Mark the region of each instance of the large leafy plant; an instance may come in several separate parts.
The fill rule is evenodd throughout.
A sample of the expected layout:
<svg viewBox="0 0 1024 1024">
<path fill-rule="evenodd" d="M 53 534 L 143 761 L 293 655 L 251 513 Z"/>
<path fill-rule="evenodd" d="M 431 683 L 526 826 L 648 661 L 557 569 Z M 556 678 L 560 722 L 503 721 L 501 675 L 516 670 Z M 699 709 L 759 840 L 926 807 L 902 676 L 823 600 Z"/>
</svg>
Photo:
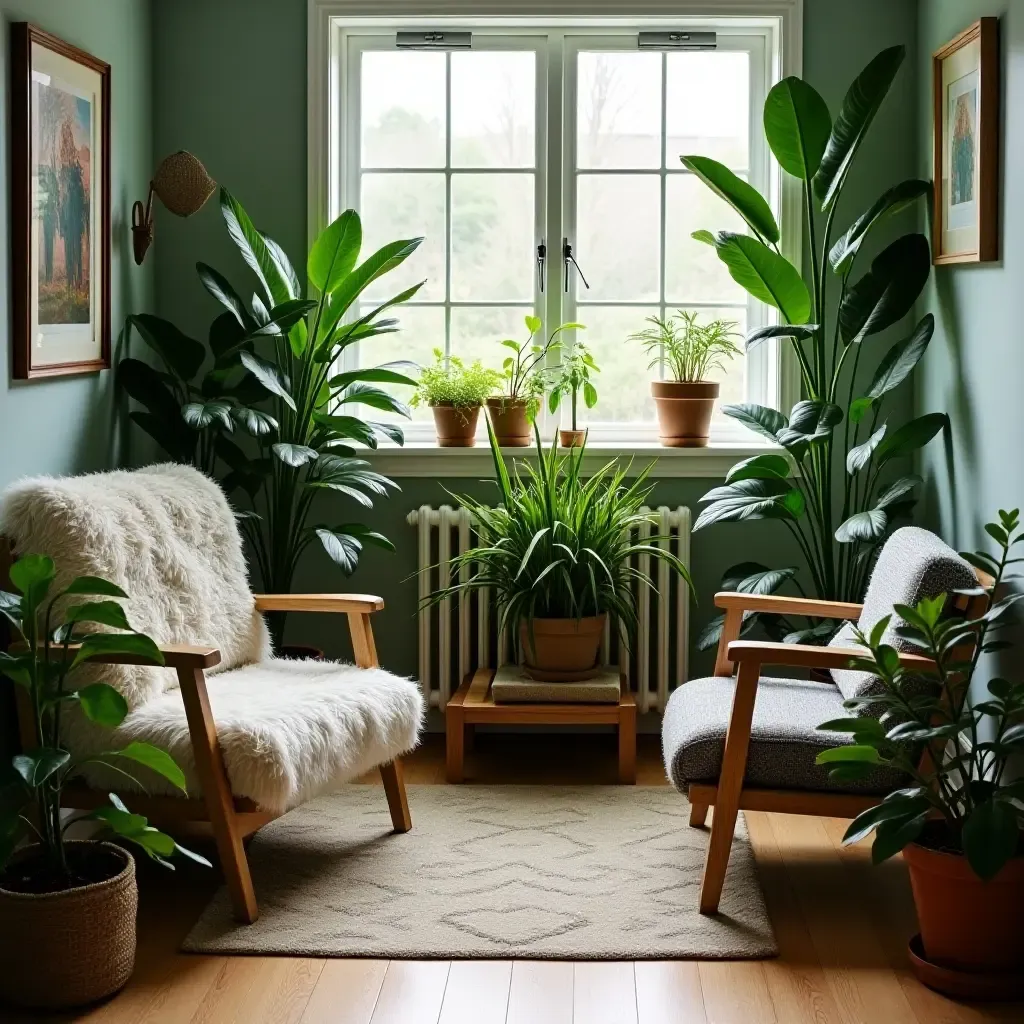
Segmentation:
<svg viewBox="0 0 1024 1024">
<path fill-rule="evenodd" d="M 560 455 L 556 440 L 545 453 L 535 425 L 537 466 L 516 463 L 510 475 L 489 422 L 488 430 L 499 500 L 495 507 L 467 496 L 456 496 L 461 505 L 469 510 L 480 536 L 480 544 L 452 559 L 452 576 L 459 581 L 430 595 L 433 602 L 476 590 L 490 590 L 500 610 L 500 629 L 538 618 L 580 618 L 609 612 L 618 619 L 629 638 L 635 633 L 637 619 L 635 585 L 653 587 L 650 577 L 631 566 L 632 557 L 641 553 L 666 562 L 690 584 L 687 566 L 659 542 L 667 538 L 656 536 L 641 544 L 630 540 L 633 529 L 658 522 L 656 513 L 642 511 L 652 488 L 645 483 L 648 470 L 643 470 L 631 484 L 626 481 L 627 470 L 612 462 L 585 478 L 583 473 L 584 445 Z"/>
<path fill-rule="evenodd" d="M 717 161 L 701 156 L 682 156 L 682 163 L 739 213 L 751 233 L 697 231 L 693 237 L 712 246 L 735 280 L 754 297 L 778 310 L 779 323 L 749 332 L 747 350 L 770 339 L 783 339 L 791 346 L 800 368 L 804 397 L 789 413 L 754 404 L 726 405 L 722 411 L 783 448 L 786 454 L 763 453 L 735 465 L 723 485 L 707 493 L 695 530 L 723 521 L 776 519 L 789 530 L 803 554 L 814 593 L 828 599 L 859 600 L 876 552 L 895 522 L 912 510 L 919 478 L 898 470 L 899 463 L 944 429 L 945 414 L 931 413 L 894 428 L 886 417 L 886 400 L 910 375 L 929 343 L 934 325 L 930 314 L 879 358 L 874 351 L 876 335 L 901 321 L 911 310 L 930 273 L 929 245 L 923 234 L 909 233 L 890 243 L 858 277 L 860 252 L 877 227 L 930 192 L 927 181 L 907 180 L 891 187 L 837 236 L 833 231 L 840 201 L 863 142 L 903 60 L 904 47 L 893 47 L 878 54 L 852 83 L 834 122 L 823 99 L 806 81 L 790 76 L 773 87 L 765 101 L 763 130 L 781 169 L 801 182 L 806 210 L 807 280 L 780 252 L 781 233 L 769 206 L 759 192 Z M 747 565 L 729 571 L 747 590 L 770 593 L 795 571 Z M 867 388 L 859 369 L 863 357 L 876 363 Z M 715 643 L 721 629 L 716 621 L 700 641 L 704 647 Z M 793 640 L 817 635 L 821 628 L 793 631 Z"/>
<path fill-rule="evenodd" d="M 361 523 L 312 518 L 315 497 L 332 491 L 368 508 L 398 486 L 357 456 L 355 445 L 375 449 L 381 436 L 403 444 L 403 430 L 395 423 L 361 418 L 358 407 L 408 417 L 408 407 L 383 386 L 416 385 L 407 362 L 373 365 L 362 347 L 359 368 L 341 368 L 347 352 L 397 328 L 397 319 L 380 315 L 415 295 L 422 282 L 383 300 L 365 298 L 366 289 L 405 261 L 420 246 L 421 237 L 390 242 L 360 261 L 363 228 L 358 214 L 350 209 L 325 228 L 313 243 L 306 264 L 307 283 L 315 297 L 307 299 L 297 273 L 281 246 L 258 230 L 238 200 L 222 188 L 219 205 L 230 236 L 257 280 L 258 288 L 248 305 L 223 274 L 199 263 L 199 280 L 225 310 L 210 329 L 213 370 L 198 390 L 212 393 L 168 409 L 168 416 L 181 414 L 189 427 L 218 434 L 207 446 L 224 471 L 224 489 L 246 493 L 253 507 L 240 519 L 266 591 L 289 592 L 300 556 L 311 543 L 319 543 L 346 575 L 355 569 L 364 543 L 394 549 L 387 538 Z M 240 419 L 254 437 L 247 451 L 223 435 Z M 276 612 L 268 616 L 275 645 L 280 645 L 285 616 Z M 257 392 L 261 407 L 255 411 L 242 401 L 239 387 L 247 400 Z M 199 354 L 193 351 L 192 362 L 179 369 L 192 370 Z M 161 330 L 168 335 L 174 326 L 165 323 Z M 152 317 L 146 324 L 155 337 Z"/>
<path fill-rule="evenodd" d="M 971 691 L 981 656 L 1010 646 L 1007 642 L 991 639 L 992 631 L 1005 623 L 1010 606 L 1024 595 L 1016 592 L 997 601 L 979 618 L 968 620 L 943 615 L 946 594 L 913 606 L 895 605 L 894 612 L 902 623 L 895 631 L 935 664 L 923 683 L 920 667 L 902 667 L 897 652 L 882 639 L 893 616 L 886 616 L 866 635 L 858 631 L 856 640 L 868 650 L 851 667 L 872 673 L 883 683 L 882 693 L 846 701 L 846 707 L 881 717 L 855 717 L 826 722 L 820 728 L 851 733 L 854 743 L 825 751 L 817 757 L 838 780 L 861 779 L 881 766 L 894 766 L 908 774 L 912 783 L 891 793 L 875 807 L 860 814 L 849 827 L 843 842 L 854 843 L 874 832 L 872 855 L 877 864 L 915 841 L 965 854 L 974 872 L 983 879 L 993 878 L 1011 857 L 1020 854 L 1024 812 L 1024 780 L 1008 781 L 1007 770 L 1010 759 L 1024 751 L 1024 683 L 996 677 L 988 681 L 986 698 L 972 701 Z M 993 579 L 986 589 L 993 594 L 1004 582 L 1022 577 L 1007 574 L 1007 567 L 1022 559 L 1009 557 L 1011 545 L 1022 540 L 1018 510 L 999 512 L 1000 521 L 985 528 L 1000 548 L 998 558 L 981 551 L 964 555 Z M 929 757 L 920 759 L 922 745 L 926 745 Z"/>
<path fill-rule="evenodd" d="M 62 590 L 50 595 L 56 572 L 51 558 L 31 553 L 20 558 L 10 569 L 10 580 L 19 593 L 0 592 L 0 610 L 20 644 L 13 653 L 0 653 L 0 673 L 25 690 L 36 745 L 13 757 L 11 779 L 4 787 L 0 811 L 0 873 L 22 837 L 34 837 L 40 845 L 40 860 L 19 870 L 36 878 L 33 884 L 58 889 L 81 884 L 64 839 L 68 828 L 74 821 L 89 820 L 102 823 L 121 839 L 134 843 L 153 859 L 172 867 L 167 859 L 177 851 L 208 865 L 206 859 L 179 846 L 171 837 L 150 826 L 146 818 L 130 812 L 115 794 L 110 794 L 111 804 L 64 821 L 60 813 L 62 789 L 90 763 L 102 763 L 137 783 L 132 773 L 138 764 L 160 775 L 185 792 L 185 776 L 171 757 L 157 746 L 138 741 L 101 753 L 75 757 L 61 743 L 61 719 L 66 710 L 74 708 L 99 725 L 116 729 L 129 712 L 121 692 L 103 681 L 78 686 L 70 675 L 75 668 L 96 658 L 124 655 L 155 665 L 164 664 L 160 651 L 149 636 L 132 630 L 119 599 L 128 597 L 120 587 L 100 577 L 78 577 Z M 96 624 L 119 632 L 95 632 Z M 73 604 L 66 598 L 87 598 Z"/>
</svg>

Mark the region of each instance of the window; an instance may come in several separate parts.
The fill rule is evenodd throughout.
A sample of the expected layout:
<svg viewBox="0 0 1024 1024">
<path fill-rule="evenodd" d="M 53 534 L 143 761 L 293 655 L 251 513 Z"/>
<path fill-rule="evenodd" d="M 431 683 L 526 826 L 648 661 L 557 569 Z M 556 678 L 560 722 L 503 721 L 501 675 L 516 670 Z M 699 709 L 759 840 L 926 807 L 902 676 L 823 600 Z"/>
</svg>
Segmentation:
<svg viewBox="0 0 1024 1024">
<path fill-rule="evenodd" d="M 704 153 L 722 161 L 769 196 L 776 184 L 759 122 L 764 97 L 779 67 L 777 29 L 748 21 L 717 25 L 716 49 L 704 51 L 638 49 L 638 31 L 594 23 L 571 25 L 472 25 L 472 49 L 406 49 L 397 46 L 395 24 L 348 18 L 333 24 L 331 48 L 337 67 L 327 123 L 334 126 L 323 157 L 330 217 L 351 205 L 361 212 L 368 248 L 399 237 L 426 236 L 420 250 L 366 299 L 371 301 L 425 278 L 423 289 L 399 311 L 402 332 L 374 339 L 372 351 L 347 355 L 376 364 L 396 358 L 428 363 L 434 349 L 497 367 L 505 353 L 497 343 L 505 337 L 524 338 L 523 316 L 536 313 L 549 329 L 572 320 L 588 327 L 582 336 L 600 364 L 598 407 L 584 417 L 593 439 L 619 443 L 654 441 L 657 434 L 649 381 L 661 372 L 628 335 L 644 327 L 646 316 L 670 316 L 678 309 L 735 322 L 738 334 L 767 321 L 769 310 L 748 297 L 706 247 L 689 237 L 698 227 L 743 229 L 737 217 L 678 161 L 682 153 Z M 773 404 L 780 400 L 779 349 L 770 342 L 734 360 L 721 376 L 723 402 L 750 401 Z M 428 410 L 419 410 L 406 434 L 412 441 L 433 437 Z M 712 430 L 716 440 L 739 439 L 743 431 L 719 413 Z M 563 261 L 563 242 L 570 244 L 576 264 Z"/>
</svg>

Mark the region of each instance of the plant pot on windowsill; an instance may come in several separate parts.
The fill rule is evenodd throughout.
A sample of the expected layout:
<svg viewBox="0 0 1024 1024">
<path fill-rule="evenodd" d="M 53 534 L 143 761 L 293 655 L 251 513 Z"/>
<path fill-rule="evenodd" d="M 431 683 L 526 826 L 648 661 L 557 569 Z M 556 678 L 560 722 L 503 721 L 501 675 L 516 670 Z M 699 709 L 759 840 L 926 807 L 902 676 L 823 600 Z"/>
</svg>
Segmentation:
<svg viewBox="0 0 1024 1024">
<path fill-rule="evenodd" d="M 602 615 L 580 618 L 534 618 L 531 623 L 520 623 L 520 640 L 523 652 L 525 670 L 532 678 L 543 681 L 580 681 L 592 678 L 599 673 L 599 652 L 607 616 Z"/>
<path fill-rule="evenodd" d="M 481 405 L 462 406 L 449 403 L 431 404 L 439 447 L 475 447 L 477 428 Z"/>
<path fill-rule="evenodd" d="M 495 436 L 499 445 L 503 447 L 528 447 L 532 442 L 527 400 L 499 397 L 487 399 L 486 405 Z"/>
<path fill-rule="evenodd" d="M 671 447 L 706 447 L 709 441 L 710 425 L 715 402 L 719 395 L 720 386 L 717 382 L 701 381 L 651 381 L 651 390 L 656 404 L 661 445 Z"/>
<path fill-rule="evenodd" d="M 72 869 L 83 878 L 84 885 L 50 892 L 37 867 L 37 847 L 29 847 L 16 856 L 0 880 L 0 1001 L 38 1009 L 63 1009 L 95 1002 L 120 990 L 129 980 L 135 963 L 137 892 L 134 858 L 112 843 L 89 841 L 68 841 L 65 846 Z"/>
<path fill-rule="evenodd" d="M 583 447 L 586 433 L 586 430 L 570 429 L 559 429 L 559 442 L 561 446 L 566 448 Z"/>
</svg>

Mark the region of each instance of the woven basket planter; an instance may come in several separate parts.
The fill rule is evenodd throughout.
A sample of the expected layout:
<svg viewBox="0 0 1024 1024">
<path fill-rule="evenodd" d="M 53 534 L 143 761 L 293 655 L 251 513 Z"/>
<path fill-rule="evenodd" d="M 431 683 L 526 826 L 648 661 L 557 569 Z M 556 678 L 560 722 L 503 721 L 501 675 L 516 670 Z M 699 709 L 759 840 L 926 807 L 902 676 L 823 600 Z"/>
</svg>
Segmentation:
<svg viewBox="0 0 1024 1024">
<path fill-rule="evenodd" d="M 101 845 L 124 865 L 120 872 L 108 880 L 50 894 L 29 894 L 0 889 L 0 1001 L 33 1008 L 60 1009 L 91 1003 L 115 993 L 127 983 L 135 964 L 137 893 L 134 859 L 114 844 Z M 70 842 L 69 847 L 84 845 L 80 842 Z"/>
</svg>

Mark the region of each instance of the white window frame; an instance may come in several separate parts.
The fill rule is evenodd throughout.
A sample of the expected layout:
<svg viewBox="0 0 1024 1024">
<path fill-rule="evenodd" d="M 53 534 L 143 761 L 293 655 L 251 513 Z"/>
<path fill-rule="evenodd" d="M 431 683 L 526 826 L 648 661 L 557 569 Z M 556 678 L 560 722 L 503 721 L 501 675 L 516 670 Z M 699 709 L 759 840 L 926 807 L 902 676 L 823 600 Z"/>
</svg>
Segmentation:
<svg viewBox="0 0 1024 1024">
<path fill-rule="evenodd" d="M 703 28 L 717 30 L 727 45 L 729 35 L 760 36 L 765 40 L 764 81 L 752 82 L 752 111 L 758 110 L 768 83 L 801 71 L 802 0 L 649 0 L 641 4 L 625 0 L 607 4 L 607 15 L 593 17 L 593 4 L 583 0 L 562 0 L 550 6 L 558 13 L 537 18 L 535 5 L 501 0 L 475 0 L 472 17 L 450 13 L 466 9 L 458 0 L 407 0 L 393 7 L 403 13 L 382 15 L 389 5 L 381 0 L 309 0 L 308 37 L 308 230 L 311 239 L 347 205 L 352 205 L 352 160 L 358 161 L 358 140 L 352 140 L 341 107 L 341 83 L 349 81 L 348 39 L 355 35 L 382 36 L 401 29 L 468 28 L 477 37 L 526 37 L 532 30 L 549 33 L 548 75 L 545 89 L 541 87 L 543 60 L 538 56 L 538 127 L 561 146 L 564 104 L 563 81 L 573 88 L 572 75 L 562 75 L 566 36 L 621 36 L 645 29 Z M 699 453 L 692 468 L 678 468 L 671 475 L 709 476 L 764 445 L 740 428 L 714 431 L 711 449 L 659 449 L 649 427 L 619 424 L 609 430 L 596 430 L 590 447 L 605 453 L 641 451 L 677 459 Z M 563 229 L 563 220 L 574 217 L 574 203 L 562 202 L 570 171 L 568 155 L 564 165 L 537 131 L 537 189 L 547 188 L 546 202 L 537 202 L 537 237 L 548 245 L 548 276 L 552 285 L 560 279 L 562 234 L 574 239 L 574 232 Z M 802 198 L 798 182 L 780 174 L 751 116 L 751 173 L 756 159 L 764 160 L 763 173 L 782 230 L 784 254 L 799 267 L 802 262 Z M 760 346 L 759 367 L 748 363 L 748 375 L 759 381 L 749 399 L 787 409 L 799 398 L 799 370 L 789 350 L 770 344 Z M 411 426 L 403 456 L 419 456 L 420 475 L 446 474 L 448 464 L 476 462 L 456 450 L 435 448 L 432 432 Z M 573 310 L 572 301 L 565 305 L 560 286 L 536 295 L 538 313 L 548 325 Z M 410 476 L 409 460 L 401 458 L 393 470 Z"/>
</svg>

